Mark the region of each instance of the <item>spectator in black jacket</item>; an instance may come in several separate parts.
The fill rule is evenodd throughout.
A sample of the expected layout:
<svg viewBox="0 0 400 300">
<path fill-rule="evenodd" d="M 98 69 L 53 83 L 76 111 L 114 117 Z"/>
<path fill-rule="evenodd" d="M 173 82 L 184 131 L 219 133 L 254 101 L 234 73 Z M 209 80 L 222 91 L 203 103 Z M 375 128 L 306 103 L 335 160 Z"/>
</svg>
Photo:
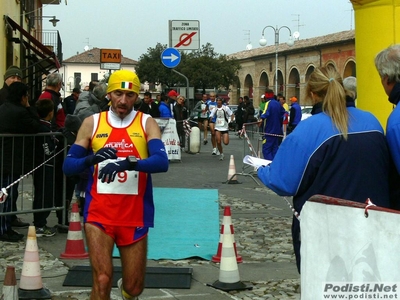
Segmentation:
<svg viewBox="0 0 400 300">
<path fill-rule="evenodd" d="M 35 167 L 40 167 L 33 173 L 33 181 L 35 190 L 33 204 L 33 209 L 40 209 L 52 207 L 53 201 L 56 197 L 60 197 L 60 192 L 56 193 L 55 188 L 54 176 L 56 163 L 55 162 L 55 158 L 49 159 L 56 154 L 58 139 L 53 136 L 46 135 L 48 136 L 38 136 L 35 140 Z M 41 122 L 40 132 L 45 133 L 51 133 L 51 120 L 53 119 L 54 111 L 54 105 L 52 99 L 42 99 L 41 101 L 37 101 L 35 105 Z M 51 211 L 39 211 L 34 213 L 33 213 L 35 229 L 36 229 L 36 237 L 48 236 L 47 237 L 55 235 L 56 232 L 56 228 L 47 226 L 47 218 L 50 214 Z M 46 164 L 42 165 L 46 160 L 48 160 Z"/>
<path fill-rule="evenodd" d="M 244 96 L 244 104 L 243 108 L 244 112 L 243 117 L 243 123 L 257 122 L 255 121 L 257 121 L 254 115 L 255 114 L 255 110 L 253 104 L 250 100 L 248 96 Z"/>
<path fill-rule="evenodd" d="M 243 118 L 244 110 L 243 112 L 244 106 L 243 97 L 239 97 L 239 103 L 236 111 L 235 112 L 235 121 L 237 125 L 237 130 L 238 132 L 242 130 L 243 124 Z M 238 134 L 239 136 L 239 133 Z"/>
<path fill-rule="evenodd" d="M 9 86 L 8 97 L 4 104 L 0 106 L 0 134 L 33 134 L 38 132 L 40 127 L 40 121 L 35 109 L 29 106 L 28 86 L 20 82 L 14 82 Z M 33 169 L 33 157 L 24 153 L 24 149 L 33 149 L 32 139 L 28 137 L 20 137 L 14 136 L 12 137 L 4 137 L 0 138 L 0 149 L 2 149 L 0 156 L 1 176 L 2 180 L 1 187 L 6 187 L 17 180 L 22 175 Z M 30 223 L 25 223 L 15 218 L 13 221 L 11 215 L 0 216 L 0 241 L 16 242 L 22 239 L 23 235 L 11 229 L 12 223 L 24 223 L 26 225 L 18 227 L 27 227 Z M 9 195 L 0 208 L 3 212 L 7 212 L 16 211 L 16 203 L 18 195 L 18 184 L 14 184 L 7 192 Z"/>
<path fill-rule="evenodd" d="M 72 115 L 73 114 L 76 107 L 76 104 L 78 100 L 79 96 L 81 92 L 79 88 L 74 88 L 71 95 L 65 98 L 63 102 L 64 102 L 65 108 L 65 113 L 68 114 Z"/>
<path fill-rule="evenodd" d="M 150 114 L 153 118 L 160 117 L 160 113 L 158 105 L 152 100 L 152 95 L 150 92 L 146 92 L 145 91 L 143 100 L 141 103 L 139 108 L 137 109 L 140 111 L 147 114 Z"/>
<path fill-rule="evenodd" d="M 8 94 L 9 86 L 14 82 L 21 82 L 22 77 L 22 73 L 21 69 L 16 66 L 10 66 L 6 71 L 4 77 L 4 84 L 2 89 L 0 89 L 0 105 L 1 105 L 6 101 Z"/>
<path fill-rule="evenodd" d="M 181 95 L 180 94 L 177 98 L 176 103 L 173 108 L 174 112 L 174 117 L 176 121 L 176 126 L 178 135 L 180 140 L 180 144 L 181 148 L 185 148 L 185 133 L 183 123 L 184 120 L 188 118 L 188 111 L 185 105 L 185 97 Z"/>
</svg>

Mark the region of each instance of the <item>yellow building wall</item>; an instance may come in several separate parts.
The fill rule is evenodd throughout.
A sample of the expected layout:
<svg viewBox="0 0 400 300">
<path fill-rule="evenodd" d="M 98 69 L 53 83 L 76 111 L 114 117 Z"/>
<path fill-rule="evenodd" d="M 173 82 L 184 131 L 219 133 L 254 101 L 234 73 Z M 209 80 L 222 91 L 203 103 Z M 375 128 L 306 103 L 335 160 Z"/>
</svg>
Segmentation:
<svg viewBox="0 0 400 300">
<path fill-rule="evenodd" d="M 351 0 L 355 13 L 355 44 L 357 64 L 356 63 L 357 75 L 357 104 L 358 108 L 372 112 L 377 118 L 385 129 L 387 119 L 393 108 L 392 104 L 387 101 L 388 97 L 382 87 L 380 78 L 374 64 L 374 59 L 377 53 L 383 49 L 389 46 L 400 42 L 400 0 Z"/>
<path fill-rule="evenodd" d="M 6 32 L 6 25 L 4 19 L 5 14 L 10 17 L 18 23 L 20 19 L 20 4 L 17 4 L 21 1 L 9 0 L 2 0 L 0 7 L 0 14 L 1 18 L 0 25 L 0 58 L 0 82 L 1 84 L 0 89 L 2 86 L 3 76 L 8 66 L 6 60 L 6 47 L 7 43 Z M 20 66 L 20 59 L 21 59 L 19 51 L 19 47 L 14 47 L 13 52 L 13 65 Z"/>
</svg>

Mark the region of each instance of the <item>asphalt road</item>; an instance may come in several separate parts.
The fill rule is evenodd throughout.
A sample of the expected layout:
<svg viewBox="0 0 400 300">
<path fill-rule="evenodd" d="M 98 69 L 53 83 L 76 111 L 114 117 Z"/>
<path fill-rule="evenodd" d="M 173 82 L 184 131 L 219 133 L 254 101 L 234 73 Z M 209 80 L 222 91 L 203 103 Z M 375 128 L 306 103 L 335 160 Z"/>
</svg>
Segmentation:
<svg viewBox="0 0 400 300">
<path fill-rule="evenodd" d="M 207 145 L 201 145 L 200 153 L 195 154 L 183 153 L 180 161 L 171 161 L 168 173 L 153 174 L 153 186 L 158 187 L 191 188 L 196 189 L 218 189 L 221 221 L 225 205 L 231 206 L 233 224 L 239 253 L 243 258 L 243 263 L 238 265 L 241 281 L 249 285 L 254 286 L 253 290 L 237 292 L 223 292 L 207 285 L 219 279 L 219 264 L 194 258 L 181 261 L 172 261 L 166 260 L 158 261 L 148 260 L 148 266 L 157 266 L 188 267 L 193 268 L 193 272 L 190 289 L 145 289 L 140 299 L 271 299 L 299 299 L 298 289 L 300 278 L 295 266 L 290 237 L 291 210 L 283 199 L 264 187 L 255 176 L 252 168 L 243 165 L 242 158 L 251 152 L 246 141 L 230 132 L 230 145 L 224 146 L 225 158 L 222 162 L 218 156 L 212 156 L 210 139 Z M 66 234 L 59 234 L 48 238 L 38 238 L 43 283 L 51 292 L 54 299 L 88 299 L 90 288 L 66 287 L 62 285 L 69 267 L 80 265 L 90 265 L 88 260 L 70 260 L 60 259 L 60 254 L 65 251 Z M 22 264 L 25 243 L 14 244 L 0 242 L 0 265 L 12 264 L 16 265 L 17 280 L 20 275 L 18 271 Z M 227 184 L 231 156 L 233 154 L 238 184 Z M 112 290 L 112 299 L 121 299 L 117 289 Z M 257 134 L 253 139 L 253 147 L 257 149 Z M 56 219 L 52 212 L 49 222 L 50 226 Z M 119 259 L 114 259 L 114 265 L 120 266 Z M 23 216 L 26 221 L 32 220 L 31 216 Z M 0 274 L 1 281 L 4 275 Z"/>
</svg>

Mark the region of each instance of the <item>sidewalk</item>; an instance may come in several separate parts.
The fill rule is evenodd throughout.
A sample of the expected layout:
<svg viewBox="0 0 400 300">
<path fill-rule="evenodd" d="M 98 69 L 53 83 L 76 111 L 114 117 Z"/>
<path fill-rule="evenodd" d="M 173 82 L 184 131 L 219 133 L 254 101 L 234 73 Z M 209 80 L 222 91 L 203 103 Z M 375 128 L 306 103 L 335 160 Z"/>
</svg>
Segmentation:
<svg viewBox="0 0 400 300">
<path fill-rule="evenodd" d="M 258 185 L 251 177 L 244 175 L 237 175 L 240 184 L 225 184 L 228 174 L 230 154 L 234 155 L 237 174 L 242 172 L 242 161 L 245 142 L 231 133 L 231 142 L 225 148 L 225 161 L 219 161 L 219 156 L 212 156 L 210 143 L 202 148 L 199 154 L 191 154 L 183 153 L 181 162 L 171 162 L 169 170 L 166 174 L 153 174 L 153 186 L 158 187 L 169 187 L 218 189 L 221 221 L 225 205 L 231 208 L 237 251 L 243 258 L 243 262 L 238 267 L 241 281 L 254 286 L 253 290 L 224 292 L 208 286 L 219 278 L 219 264 L 195 258 L 177 261 L 167 260 L 148 260 L 148 266 L 173 266 L 194 268 L 190 289 L 145 289 L 140 299 L 238 299 L 248 300 L 253 299 L 299 299 L 300 276 L 297 271 L 292 247 L 290 229 L 292 217 L 291 211 L 283 199 L 279 197 L 262 185 Z M 78 265 L 89 265 L 89 260 L 60 260 L 60 255 L 65 249 L 67 234 L 59 234 L 55 236 L 38 238 L 38 242 L 43 283 L 52 293 L 54 299 L 88 299 L 90 290 L 73 287 L 61 286 L 70 267 Z M 8 264 L 15 264 L 17 279 L 19 279 L 25 250 L 25 241 L 18 243 L 0 243 L 0 263 L 2 270 Z M 112 290 L 112 299 L 121 299 L 117 289 Z M 52 213 L 48 225 L 56 224 L 55 214 Z M 26 221 L 32 221 L 32 215 L 20 215 Z M 120 266 L 119 260 L 114 258 L 114 265 Z M 4 279 L 4 274 L 0 274 L 0 281 Z M 19 230 L 26 235 L 27 229 Z"/>
</svg>

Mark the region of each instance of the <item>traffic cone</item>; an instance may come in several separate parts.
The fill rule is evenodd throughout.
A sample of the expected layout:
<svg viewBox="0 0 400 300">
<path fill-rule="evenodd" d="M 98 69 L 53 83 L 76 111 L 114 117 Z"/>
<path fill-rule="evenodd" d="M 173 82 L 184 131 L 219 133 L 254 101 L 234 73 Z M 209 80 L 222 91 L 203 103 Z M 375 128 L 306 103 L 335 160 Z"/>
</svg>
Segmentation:
<svg viewBox="0 0 400 300">
<path fill-rule="evenodd" d="M 88 253 L 85 250 L 80 220 L 79 210 L 78 203 L 74 202 L 76 203 L 72 203 L 71 216 L 70 214 L 69 228 L 65 250 L 60 256 L 60 258 L 69 259 L 85 259 L 89 257 Z"/>
<path fill-rule="evenodd" d="M 230 184 L 237 184 L 239 183 L 237 179 L 236 172 L 235 164 L 234 160 L 234 156 L 232 154 L 230 157 L 229 170 L 228 169 L 227 183 Z"/>
<path fill-rule="evenodd" d="M 217 254 L 212 257 L 212 262 L 219 263 L 221 260 L 221 255 L 224 235 L 227 234 L 232 235 L 233 242 L 237 263 L 242 263 L 243 261 L 241 256 L 237 254 L 237 250 L 236 245 L 234 238 L 234 231 L 232 222 L 231 217 L 231 213 L 230 206 L 226 206 L 224 210 L 223 223 L 222 221 L 220 236 L 220 240 L 218 245 Z"/>
<path fill-rule="evenodd" d="M 51 295 L 49 290 L 43 287 L 40 268 L 39 256 L 38 249 L 35 226 L 29 226 L 24 258 L 22 270 L 18 292 L 19 296 L 19 299 L 51 299 Z"/>
<path fill-rule="evenodd" d="M 239 290 L 252 289 L 252 286 L 249 286 L 242 282 L 240 280 L 239 272 L 234 249 L 232 235 L 230 234 L 224 234 L 223 241 L 221 262 L 220 265 L 219 279 L 209 286 L 225 291 Z"/>
<path fill-rule="evenodd" d="M 15 272 L 15 267 L 13 266 L 7 266 L 4 281 L 1 299 L 8 300 L 18 300 L 18 292 L 16 279 Z"/>
</svg>

